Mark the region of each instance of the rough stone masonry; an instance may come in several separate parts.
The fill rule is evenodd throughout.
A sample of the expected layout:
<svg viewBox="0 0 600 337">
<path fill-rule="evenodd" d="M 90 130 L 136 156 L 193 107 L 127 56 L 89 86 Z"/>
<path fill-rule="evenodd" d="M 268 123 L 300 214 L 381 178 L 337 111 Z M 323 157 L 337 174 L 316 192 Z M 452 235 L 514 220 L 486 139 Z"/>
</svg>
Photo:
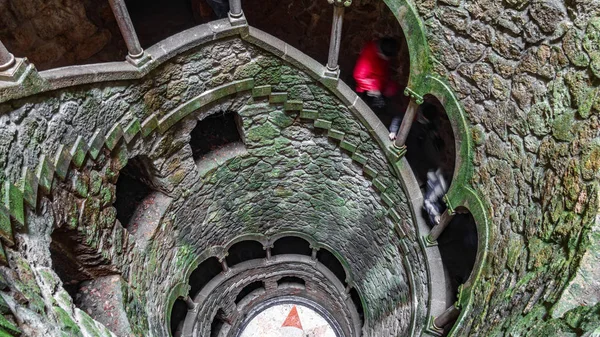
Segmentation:
<svg viewBox="0 0 600 337">
<path fill-rule="evenodd" d="M 167 336 L 173 294 L 187 286 L 186 274 L 200 256 L 224 254 L 225 246 L 240 236 L 295 231 L 312 237 L 340 255 L 351 272 L 352 286 L 360 292 L 369 319 L 363 328 L 364 336 L 408 335 L 415 320 L 414 335 L 425 334 L 430 283 L 425 257 L 404 185 L 366 124 L 330 91 L 289 61 L 237 38 L 224 38 L 173 57 L 141 79 L 87 84 L 23 97 L 0 104 L 0 175 L 3 206 L 10 216 L 8 229 L 1 227 L 0 266 L 0 336 Z M 485 201 L 490 237 L 486 260 L 480 262 L 481 275 L 472 287 L 472 304 L 452 333 L 456 336 L 597 336 L 600 332 L 600 91 L 600 0 L 414 0 L 425 34 L 435 73 L 449 83 L 467 115 L 474 173 L 468 184 Z M 0 38 L 19 56 L 27 56 L 42 69 L 65 65 L 122 59 L 125 50 L 107 5 L 80 1 L 38 1 L 0 0 Z M 149 169 L 144 183 L 167 200 L 162 206 L 145 205 L 158 216 L 146 218 L 143 233 L 131 232 L 118 221 L 114 206 L 119 172 L 130 162 L 139 162 Z M 198 121 L 222 111 L 234 111 L 241 117 L 246 150 L 210 162 L 193 161 L 189 135 Z M 228 91 L 222 98 L 201 105 L 165 131 L 157 125 L 191 100 L 213 94 Z M 321 19 L 309 14 L 297 17 L 304 31 L 311 31 Z M 388 11 L 378 0 L 355 1 L 361 10 Z M 406 2 L 390 0 L 385 2 L 406 7 Z"/>
</svg>

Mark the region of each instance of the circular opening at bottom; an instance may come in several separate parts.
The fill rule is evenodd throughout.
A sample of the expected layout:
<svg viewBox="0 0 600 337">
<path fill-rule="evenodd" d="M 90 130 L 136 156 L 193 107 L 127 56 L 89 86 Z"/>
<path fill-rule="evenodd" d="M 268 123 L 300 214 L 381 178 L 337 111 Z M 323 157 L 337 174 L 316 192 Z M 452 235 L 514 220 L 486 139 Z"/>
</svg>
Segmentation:
<svg viewBox="0 0 600 337">
<path fill-rule="evenodd" d="M 340 329 L 336 327 L 336 322 L 332 321 L 331 317 L 319 307 L 302 299 L 291 299 L 280 299 L 258 307 L 252 312 L 238 334 L 237 337 L 279 337 L 283 336 L 290 337 L 341 337 Z"/>
</svg>

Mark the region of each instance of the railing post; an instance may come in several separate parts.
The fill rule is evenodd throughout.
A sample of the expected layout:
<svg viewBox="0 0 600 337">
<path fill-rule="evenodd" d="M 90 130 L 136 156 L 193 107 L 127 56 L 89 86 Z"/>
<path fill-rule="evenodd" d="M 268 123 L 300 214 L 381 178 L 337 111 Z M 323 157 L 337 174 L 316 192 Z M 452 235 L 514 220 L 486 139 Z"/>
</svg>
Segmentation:
<svg viewBox="0 0 600 337">
<path fill-rule="evenodd" d="M 439 237 L 447 227 L 455 215 L 450 213 L 450 210 L 446 210 L 441 215 L 439 223 L 434 226 L 427 237 L 427 242 L 431 244 L 435 243 Z"/>
<path fill-rule="evenodd" d="M 433 321 L 433 325 L 434 329 L 438 330 L 438 331 L 443 329 L 443 327 L 457 319 L 460 313 L 460 310 L 453 305 L 447 309 L 438 317 Z"/>
<path fill-rule="evenodd" d="M 23 58 L 15 58 L 13 54 L 9 52 L 2 42 L 0 40 L 0 81 L 14 82 L 18 82 L 26 72 L 27 67 L 31 65 Z"/>
<path fill-rule="evenodd" d="M 346 7 L 350 6 L 352 2 L 351 0 L 328 0 L 329 3 L 334 5 L 332 26 L 329 49 L 327 68 L 325 76 L 333 78 L 339 78 L 339 65 L 338 65 L 342 31 L 344 11 Z"/>
<path fill-rule="evenodd" d="M 0 42 L 0 71 L 4 71 L 7 70 L 12 67 L 15 63 L 15 57 L 9 52 L 1 41 Z"/>
<path fill-rule="evenodd" d="M 248 22 L 246 20 L 242 9 L 241 0 L 229 0 L 229 5 L 230 9 L 228 14 L 231 25 L 234 26 L 244 25 Z"/>
<path fill-rule="evenodd" d="M 225 272 L 225 273 L 229 271 L 229 267 L 226 261 L 226 259 L 224 256 L 220 261 L 222 268 L 223 272 Z"/>
<path fill-rule="evenodd" d="M 144 51 L 140 43 L 126 6 L 124 0 L 108 0 L 119 27 L 121 33 L 125 41 L 128 51 L 127 61 L 139 67 L 148 62 L 150 58 Z"/>
<path fill-rule="evenodd" d="M 190 297 L 189 295 L 184 298 L 184 302 L 185 302 L 188 309 L 189 310 L 194 310 L 196 306 L 196 305 Z"/>
<path fill-rule="evenodd" d="M 398 133 L 394 142 L 394 146 L 398 148 L 402 148 L 404 147 L 417 112 L 419 106 L 415 100 L 411 99 L 403 118 L 401 125 L 398 131 Z"/>
</svg>

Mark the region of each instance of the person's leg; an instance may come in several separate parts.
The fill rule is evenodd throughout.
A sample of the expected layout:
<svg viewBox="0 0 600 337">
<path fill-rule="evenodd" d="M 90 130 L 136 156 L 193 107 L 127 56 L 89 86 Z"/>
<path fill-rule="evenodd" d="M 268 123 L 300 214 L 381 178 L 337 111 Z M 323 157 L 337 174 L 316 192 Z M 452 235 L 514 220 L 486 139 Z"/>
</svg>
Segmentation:
<svg viewBox="0 0 600 337">
<path fill-rule="evenodd" d="M 395 114 L 392 118 L 389 129 L 389 136 L 390 140 L 394 140 L 395 139 L 401 124 L 402 120 L 402 116 L 399 114 Z"/>
</svg>

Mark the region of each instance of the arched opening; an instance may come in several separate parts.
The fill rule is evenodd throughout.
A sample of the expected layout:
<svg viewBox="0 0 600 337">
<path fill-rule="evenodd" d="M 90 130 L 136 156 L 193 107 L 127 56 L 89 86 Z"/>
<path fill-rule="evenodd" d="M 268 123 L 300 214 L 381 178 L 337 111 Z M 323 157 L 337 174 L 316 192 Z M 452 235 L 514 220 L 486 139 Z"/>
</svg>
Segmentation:
<svg viewBox="0 0 600 337">
<path fill-rule="evenodd" d="M 163 199 L 163 195 L 155 189 L 152 183 L 153 170 L 150 164 L 150 159 L 144 156 L 138 156 L 129 160 L 127 164 L 119 173 L 119 177 L 116 184 L 116 196 L 114 206 L 117 212 L 117 218 L 123 227 L 129 231 L 132 235 L 136 235 L 138 231 L 153 231 L 149 228 L 145 228 L 146 221 L 141 221 L 140 217 L 144 217 L 145 211 L 137 212 L 140 207 L 145 208 L 155 204 L 156 198 Z"/>
<path fill-rule="evenodd" d="M 264 290 L 264 285 L 262 281 L 256 281 L 251 283 L 246 286 L 240 291 L 236 297 L 235 301 L 235 305 L 241 302 L 245 297 L 257 290 L 262 289 Z"/>
<path fill-rule="evenodd" d="M 277 282 L 278 286 L 290 286 L 288 285 L 296 286 L 300 286 L 305 287 L 306 283 L 304 279 L 298 277 L 292 276 L 287 276 L 280 278 Z"/>
<path fill-rule="evenodd" d="M 462 207 L 457 209 L 455 214 L 448 225 L 437 240 L 442 260 L 450 280 L 450 286 L 452 290 L 452 295 L 455 300 L 458 294 L 458 287 L 466 282 L 470 276 L 473 270 L 476 258 L 478 247 L 478 235 L 475 221 L 471 213 L 466 209 Z"/>
<path fill-rule="evenodd" d="M 326 249 L 320 249 L 317 253 L 317 260 L 330 270 L 344 285 L 346 282 L 346 273 L 344 268 L 340 261 L 336 257 L 335 255 Z"/>
<path fill-rule="evenodd" d="M 171 334 L 174 337 L 180 337 L 182 334 L 183 325 L 188 311 L 188 308 L 184 300 L 181 297 L 177 298 L 172 307 L 170 324 Z"/>
<path fill-rule="evenodd" d="M 427 183 L 428 177 L 428 172 L 435 171 L 439 169 L 445 180 L 447 186 L 450 185 L 454 172 L 456 156 L 455 147 L 455 139 L 451 123 L 442 105 L 436 97 L 432 95 L 427 95 L 423 104 L 419 106 L 416 116 L 409 133 L 406 144 L 407 149 L 406 158 L 420 186 L 424 188 Z"/>
<path fill-rule="evenodd" d="M 275 241 L 273 247 L 271 251 L 273 255 L 288 254 L 293 254 L 306 255 L 310 256 L 312 252 L 312 249 L 309 242 L 299 237 L 290 236 L 288 237 L 283 237 Z"/>
<path fill-rule="evenodd" d="M 230 328 L 230 324 L 226 320 L 226 315 L 222 308 L 218 310 L 213 319 L 211 323 L 211 328 L 210 337 L 219 337 L 226 336 Z"/>
<path fill-rule="evenodd" d="M 361 324 L 361 326 L 364 325 L 364 310 L 360 296 L 358 292 L 355 288 L 351 288 L 350 293 L 350 297 L 358 313 Z"/>
<path fill-rule="evenodd" d="M 229 267 L 233 266 L 239 263 L 250 260 L 257 259 L 266 258 L 266 252 L 263 248 L 262 244 L 256 241 L 243 241 L 236 243 L 229 248 L 227 257 L 226 258 L 226 262 Z"/>
<path fill-rule="evenodd" d="M 189 280 L 190 290 L 190 295 L 193 299 L 202 289 L 211 280 L 222 272 L 222 266 L 218 259 L 214 257 L 210 257 L 202 262 L 192 273 Z"/>
<path fill-rule="evenodd" d="M 213 161 L 218 157 L 222 160 L 246 151 L 244 144 L 243 131 L 241 119 L 237 113 L 230 111 L 223 111 L 209 116 L 197 122 L 197 124 L 190 134 L 190 146 L 192 150 L 192 155 L 194 160 L 201 171 L 203 167 L 210 168 Z"/>
</svg>

